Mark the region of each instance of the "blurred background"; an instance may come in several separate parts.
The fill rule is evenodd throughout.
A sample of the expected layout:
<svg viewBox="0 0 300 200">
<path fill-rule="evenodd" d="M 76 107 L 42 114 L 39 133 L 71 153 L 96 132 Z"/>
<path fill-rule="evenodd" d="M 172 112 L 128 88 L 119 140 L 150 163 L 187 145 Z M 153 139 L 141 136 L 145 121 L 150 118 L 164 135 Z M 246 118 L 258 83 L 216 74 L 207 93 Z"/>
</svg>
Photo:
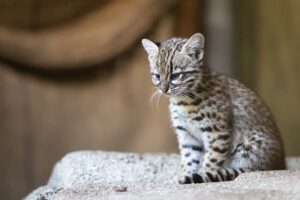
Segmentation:
<svg viewBox="0 0 300 200">
<path fill-rule="evenodd" d="M 207 61 L 212 68 L 240 80 L 262 97 L 272 110 L 282 134 L 287 156 L 300 156 L 300 57 L 298 53 L 300 46 L 300 0 L 250 0 L 246 1 L 214 0 L 24 0 L 0 0 L 0 164 L 0 199 L 20 199 L 37 187 L 46 183 L 55 162 L 68 152 L 82 150 L 94 150 L 148 152 L 178 152 L 175 138 L 170 127 L 166 98 L 162 98 L 158 105 L 150 102 L 153 88 L 150 78 L 147 57 L 140 43 L 141 38 L 146 37 L 159 41 L 175 36 L 189 37 L 196 32 L 202 32 L 206 38 Z"/>
</svg>

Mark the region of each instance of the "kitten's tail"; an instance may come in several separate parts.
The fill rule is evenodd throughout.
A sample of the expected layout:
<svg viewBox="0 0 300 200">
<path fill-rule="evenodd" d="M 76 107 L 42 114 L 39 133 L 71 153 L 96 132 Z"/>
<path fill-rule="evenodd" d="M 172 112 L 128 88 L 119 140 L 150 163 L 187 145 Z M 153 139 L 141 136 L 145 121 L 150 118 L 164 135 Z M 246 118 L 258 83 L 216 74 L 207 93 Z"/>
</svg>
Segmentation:
<svg viewBox="0 0 300 200">
<path fill-rule="evenodd" d="M 228 168 L 222 168 L 215 171 L 206 172 L 194 174 L 190 177 L 185 177 L 184 180 L 179 181 L 180 184 L 199 183 L 215 182 L 228 181 L 234 180 L 236 177 L 245 172 L 248 172 L 252 170 L 247 170 L 239 168 L 240 169 Z"/>
</svg>

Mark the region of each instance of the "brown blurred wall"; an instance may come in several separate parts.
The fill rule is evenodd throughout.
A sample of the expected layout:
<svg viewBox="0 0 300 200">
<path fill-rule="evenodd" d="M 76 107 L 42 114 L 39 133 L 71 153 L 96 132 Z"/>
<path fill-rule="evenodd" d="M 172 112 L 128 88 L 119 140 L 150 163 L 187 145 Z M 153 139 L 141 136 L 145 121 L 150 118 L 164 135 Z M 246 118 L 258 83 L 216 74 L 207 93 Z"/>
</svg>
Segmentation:
<svg viewBox="0 0 300 200">
<path fill-rule="evenodd" d="M 0 199 L 19 199 L 38 186 L 45 184 L 54 163 L 69 151 L 90 149 L 97 150 L 148 152 L 177 152 L 176 140 L 170 127 L 166 98 L 161 98 L 159 105 L 150 101 L 153 89 L 150 79 L 146 55 L 140 44 L 140 39 L 146 37 L 161 40 L 174 36 L 190 36 L 193 32 L 203 31 L 204 14 L 209 7 L 210 16 L 222 16 L 212 12 L 220 12 L 220 7 L 215 11 L 208 6 L 212 1 L 182 0 L 128 0 L 124 1 L 90 0 L 53 0 L 49 1 L 23 0 L 0 0 L 0 159 Z M 218 59 L 215 63 L 222 63 L 225 54 L 237 64 L 226 70 L 234 74 L 263 97 L 274 113 L 279 126 L 282 131 L 288 155 L 300 155 L 299 140 L 299 80 L 299 58 L 297 54 L 300 38 L 298 26 L 300 17 L 297 13 L 300 7 L 299 3 L 295 1 L 265 0 L 267 1 L 231 1 L 234 7 L 231 12 L 235 15 L 231 24 L 232 34 L 225 36 L 235 41 L 236 51 L 231 53 L 232 44 L 226 49 L 226 43 L 215 42 L 225 38 L 219 33 L 212 37 L 207 36 L 207 42 L 214 42 L 209 52 L 210 60 Z M 231 32 L 224 24 L 215 17 L 215 29 L 220 33 L 224 30 Z M 221 70 L 223 66 L 211 66 Z M 217 49 L 220 57 L 214 56 Z"/>
<path fill-rule="evenodd" d="M 300 64 L 300 58 L 299 54 L 300 44 L 300 16 L 299 12 L 300 8 L 300 1 L 294 0 L 255 0 L 251 1 L 235 1 L 236 42 L 237 46 L 236 58 L 239 67 L 237 68 L 238 74 L 241 80 L 259 94 L 266 102 L 272 110 L 282 135 L 284 142 L 287 155 L 293 156 L 300 155 Z"/>
<path fill-rule="evenodd" d="M 96 150 L 146 152 L 177 152 L 176 140 L 170 127 L 166 98 L 162 98 L 158 107 L 155 102 L 149 102 L 153 91 L 146 55 L 140 44 L 140 38 L 147 37 L 163 40 L 177 34 L 188 36 L 194 32 L 200 31 L 201 24 L 196 19 L 199 15 L 200 1 L 191 1 L 155 0 L 142 1 L 138 0 L 117 1 L 75 0 L 36 1 L 28 0 L 0 0 L 0 154 L 0 199 L 20 199 L 36 187 L 45 184 L 53 166 L 63 155 L 71 151 L 91 149 Z"/>
</svg>

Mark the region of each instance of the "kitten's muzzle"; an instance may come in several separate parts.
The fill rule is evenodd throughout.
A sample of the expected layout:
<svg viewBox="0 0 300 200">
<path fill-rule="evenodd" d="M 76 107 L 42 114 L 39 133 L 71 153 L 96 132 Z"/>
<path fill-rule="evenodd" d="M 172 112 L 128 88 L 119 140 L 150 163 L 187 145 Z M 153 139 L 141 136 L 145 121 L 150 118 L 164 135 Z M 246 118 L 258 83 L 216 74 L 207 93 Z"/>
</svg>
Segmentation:
<svg viewBox="0 0 300 200">
<path fill-rule="evenodd" d="M 169 89 L 169 83 L 166 81 L 161 81 L 159 84 L 158 88 L 164 93 L 167 93 Z"/>
</svg>

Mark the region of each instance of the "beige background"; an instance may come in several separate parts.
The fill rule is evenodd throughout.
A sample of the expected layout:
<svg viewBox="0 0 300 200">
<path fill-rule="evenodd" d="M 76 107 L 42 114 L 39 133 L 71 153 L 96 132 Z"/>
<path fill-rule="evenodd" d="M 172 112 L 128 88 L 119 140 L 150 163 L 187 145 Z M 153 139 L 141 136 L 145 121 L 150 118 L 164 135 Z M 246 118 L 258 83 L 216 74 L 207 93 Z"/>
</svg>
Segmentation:
<svg viewBox="0 0 300 200">
<path fill-rule="evenodd" d="M 274 114 L 282 133 L 287 155 L 300 155 L 299 112 L 300 100 L 299 67 L 300 59 L 297 53 L 300 46 L 299 16 L 300 2 L 295 0 L 230 1 L 220 4 L 219 0 L 204 1 L 140 0 L 112 1 L 100 0 L 57 0 L 53 1 L 21 0 L 0 0 L 0 163 L 0 199 L 19 199 L 38 186 L 45 184 L 54 163 L 69 151 L 95 149 L 115 151 L 154 152 L 177 152 L 176 139 L 171 130 L 167 108 L 167 100 L 162 97 L 159 104 L 150 101 L 153 89 L 150 79 L 146 55 L 140 44 L 140 38 L 147 37 L 160 41 L 173 36 L 188 36 L 195 32 L 203 32 L 207 39 L 207 50 L 212 67 L 239 79 L 253 89 L 267 102 Z"/>
</svg>

